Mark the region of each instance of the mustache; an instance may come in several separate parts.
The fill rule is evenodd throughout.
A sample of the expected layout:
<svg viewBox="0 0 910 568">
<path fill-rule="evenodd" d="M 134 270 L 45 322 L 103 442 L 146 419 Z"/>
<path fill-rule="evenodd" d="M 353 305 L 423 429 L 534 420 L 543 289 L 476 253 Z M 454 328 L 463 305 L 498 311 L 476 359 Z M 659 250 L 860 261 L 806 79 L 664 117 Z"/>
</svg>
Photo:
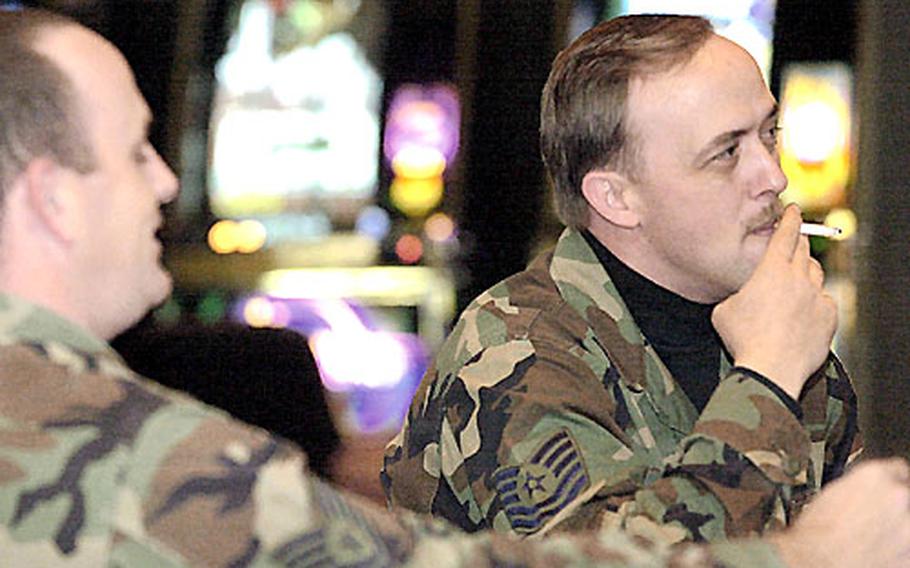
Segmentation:
<svg viewBox="0 0 910 568">
<path fill-rule="evenodd" d="M 747 223 L 747 230 L 750 232 L 765 227 L 770 224 L 775 224 L 780 218 L 784 209 L 783 204 L 779 201 L 775 201 L 768 205 L 757 215 Z"/>
</svg>

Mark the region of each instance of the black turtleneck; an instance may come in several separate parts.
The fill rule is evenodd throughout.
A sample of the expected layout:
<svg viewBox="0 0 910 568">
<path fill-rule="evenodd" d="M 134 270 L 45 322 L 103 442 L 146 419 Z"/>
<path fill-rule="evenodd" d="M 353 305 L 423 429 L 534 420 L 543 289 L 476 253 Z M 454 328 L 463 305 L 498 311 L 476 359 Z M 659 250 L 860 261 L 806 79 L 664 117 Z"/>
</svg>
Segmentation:
<svg viewBox="0 0 910 568">
<path fill-rule="evenodd" d="M 587 230 L 582 234 L 601 262 L 646 340 L 653 348 L 699 413 L 703 410 L 718 384 L 720 379 L 718 372 L 723 345 L 711 322 L 711 314 L 716 304 L 701 304 L 688 300 L 642 276 L 619 260 Z M 762 383 L 778 396 L 785 405 L 799 418 L 803 415 L 799 403 L 766 377 L 750 369 L 737 367 L 741 372 Z"/>
<path fill-rule="evenodd" d="M 711 324 L 711 313 L 716 304 L 703 304 L 690 301 L 644 277 L 630 268 L 618 259 L 589 232 L 584 231 L 583 235 L 606 270 L 645 338 L 654 349 L 689 399 L 700 413 L 707 403 L 719 381 L 718 371 L 723 344 Z"/>
</svg>

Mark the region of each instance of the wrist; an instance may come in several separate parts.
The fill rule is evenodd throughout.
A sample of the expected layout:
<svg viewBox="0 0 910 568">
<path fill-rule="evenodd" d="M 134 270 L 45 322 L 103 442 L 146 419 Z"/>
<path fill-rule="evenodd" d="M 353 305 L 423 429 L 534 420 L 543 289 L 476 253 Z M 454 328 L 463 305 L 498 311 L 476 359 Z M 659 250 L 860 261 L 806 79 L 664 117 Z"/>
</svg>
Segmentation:
<svg viewBox="0 0 910 568">
<path fill-rule="evenodd" d="M 774 384 L 794 400 L 798 399 L 807 378 L 803 373 L 793 371 L 792 366 L 782 365 L 776 361 L 770 361 L 763 357 L 756 357 L 744 356 L 735 358 L 734 365 L 750 370 L 761 375 Z"/>
<path fill-rule="evenodd" d="M 738 373 L 749 377 L 765 386 L 769 390 L 774 393 L 777 397 L 794 415 L 798 420 L 802 420 L 803 416 L 803 411 L 797 399 L 785 391 L 779 386 L 765 376 L 747 367 L 735 366 L 730 371 L 730 373 Z"/>
<path fill-rule="evenodd" d="M 813 546 L 795 535 L 791 528 L 785 532 L 771 534 L 766 537 L 767 542 L 776 548 L 779 556 L 788 568 L 810 568 L 835 565 L 830 558 L 823 558 L 824 554 L 820 554 L 819 548 Z"/>
</svg>

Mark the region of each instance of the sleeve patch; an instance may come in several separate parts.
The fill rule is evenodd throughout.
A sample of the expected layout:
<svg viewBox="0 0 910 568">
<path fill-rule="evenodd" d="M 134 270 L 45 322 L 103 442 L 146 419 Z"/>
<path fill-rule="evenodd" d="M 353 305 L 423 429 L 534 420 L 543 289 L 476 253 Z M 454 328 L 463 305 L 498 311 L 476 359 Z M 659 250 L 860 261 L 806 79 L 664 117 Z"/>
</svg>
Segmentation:
<svg viewBox="0 0 910 568">
<path fill-rule="evenodd" d="M 546 522 L 569 504 L 589 486 L 589 477 L 577 444 L 568 431 L 562 430 L 543 443 L 532 455 L 531 459 L 518 466 L 508 466 L 500 468 L 492 475 L 500 502 L 513 530 L 521 534 L 532 534 L 542 528 Z"/>
</svg>

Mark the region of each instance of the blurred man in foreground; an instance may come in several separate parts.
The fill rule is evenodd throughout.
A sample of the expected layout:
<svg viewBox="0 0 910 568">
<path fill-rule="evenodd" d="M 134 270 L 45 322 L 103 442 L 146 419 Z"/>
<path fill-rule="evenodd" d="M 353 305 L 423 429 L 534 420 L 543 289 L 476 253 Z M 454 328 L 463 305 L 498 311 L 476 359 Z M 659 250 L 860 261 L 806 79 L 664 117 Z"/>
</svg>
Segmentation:
<svg viewBox="0 0 910 568">
<path fill-rule="evenodd" d="M 177 195 L 177 180 L 146 139 L 150 113 L 121 54 L 100 36 L 63 18 L 37 11 L 0 12 L 0 188 L 3 194 L 0 225 L 0 563 L 4 566 L 373 566 L 446 564 L 452 566 L 719 566 L 833 566 L 900 566 L 910 548 L 910 470 L 899 460 L 867 464 L 819 498 L 797 526 L 773 539 L 669 548 L 617 532 L 523 542 L 492 534 L 467 535 L 445 525 L 406 514 L 393 514 L 337 492 L 307 473 L 305 456 L 292 445 L 132 373 L 106 343 L 170 293 L 170 279 L 160 264 L 159 207 Z"/>
</svg>

